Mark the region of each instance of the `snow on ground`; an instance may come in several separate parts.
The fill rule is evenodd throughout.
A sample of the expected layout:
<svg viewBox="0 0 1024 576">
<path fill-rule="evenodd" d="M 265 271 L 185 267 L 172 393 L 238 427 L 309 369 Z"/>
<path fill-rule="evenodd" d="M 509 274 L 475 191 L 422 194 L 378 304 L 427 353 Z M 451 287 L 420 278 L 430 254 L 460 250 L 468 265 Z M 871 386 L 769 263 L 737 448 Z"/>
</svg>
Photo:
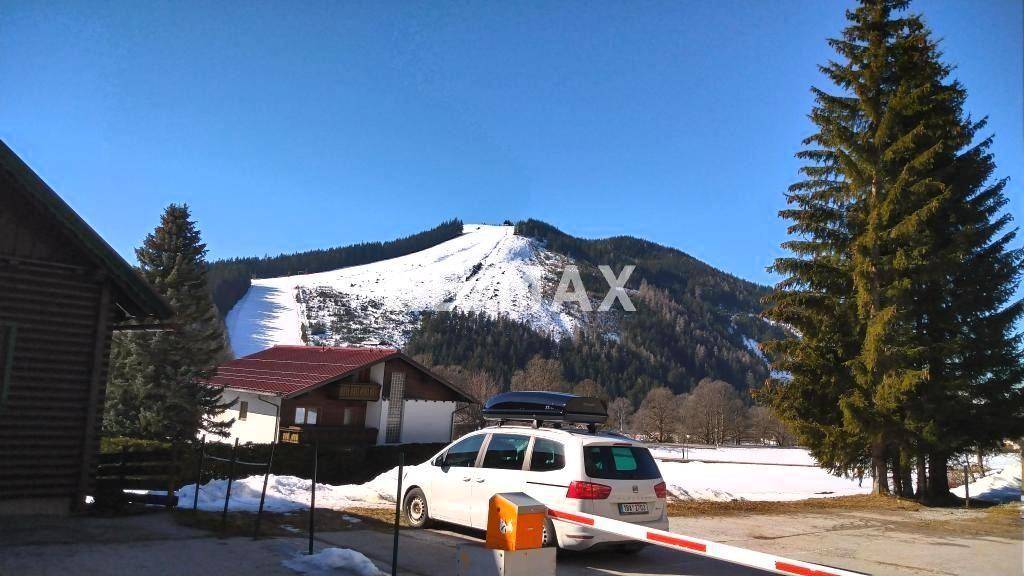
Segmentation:
<svg viewBox="0 0 1024 576">
<path fill-rule="evenodd" d="M 688 459 L 710 461 L 671 462 L 664 458 L 681 458 L 683 446 L 674 445 L 653 445 L 652 449 L 670 493 L 677 498 L 721 501 L 734 500 L 767 501 L 787 501 L 824 497 L 835 497 L 870 493 L 871 479 L 866 477 L 860 486 L 856 479 L 835 476 L 814 465 L 814 458 L 803 448 L 735 447 L 686 447 Z M 350 507 L 393 507 L 397 483 L 397 469 L 392 469 L 364 484 L 338 486 L 317 483 L 317 506 L 341 511 Z M 1001 469 L 970 485 L 972 497 L 995 501 L 1007 501 L 1020 498 L 1021 466 L 1018 455 L 989 458 L 988 466 L 1002 465 Z M 311 481 L 296 477 L 270 475 L 264 509 L 275 512 L 287 512 L 308 508 Z M 252 476 L 234 481 L 229 509 L 237 511 L 257 511 L 263 476 Z M 227 480 L 213 480 L 200 488 L 199 507 L 204 510 L 222 510 L 227 484 Z M 190 507 L 194 494 L 194 485 L 187 485 L 178 492 L 183 507 Z M 963 487 L 952 490 L 963 497 Z"/>
<path fill-rule="evenodd" d="M 799 500 L 811 498 L 844 496 L 870 493 L 870 478 L 861 487 L 856 480 L 835 476 L 818 467 L 771 466 L 760 464 L 742 463 L 658 462 L 659 467 L 671 494 L 680 499 L 724 501 L 730 500 L 781 501 Z"/>
<path fill-rule="evenodd" d="M 282 565 L 297 572 L 304 574 L 324 574 L 358 576 L 376 576 L 385 574 L 376 567 L 372 561 L 359 552 L 351 549 L 334 547 L 324 549 L 312 555 L 297 555 L 291 559 L 283 561 Z"/>
<path fill-rule="evenodd" d="M 757 356 L 759 359 L 767 361 L 767 359 L 762 350 L 760 349 L 758 341 L 745 335 L 742 335 L 743 342 L 745 347 Z"/>
<path fill-rule="evenodd" d="M 816 461 L 805 448 L 782 448 L 751 446 L 705 446 L 653 445 L 649 448 L 656 459 L 669 490 L 675 497 L 684 499 L 725 501 L 729 500 L 784 501 L 823 497 L 831 497 L 870 493 L 870 478 L 861 487 L 855 479 L 834 476 L 816 465 Z M 671 459 L 685 459 L 691 462 L 672 462 Z"/>
<path fill-rule="evenodd" d="M 726 462 L 747 463 L 783 464 L 815 466 L 816 462 L 805 448 L 784 448 L 753 446 L 690 446 L 663 444 L 649 446 L 652 453 L 656 459 L 682 459 Z"/>
<path fill-rule="evenodd" d="M 991 466 L 994 470 L 987 475 L 968 485 L 971 498 L 994 502 L 1009 502 L 1021 499 L 1022 471 L 1020 457 L 1016 454 L 1008 454 L 988 459 L 987 466 Z M 965 497 L 965 488 L 961 486 L 950 491 L 961 498 Z"/>
<path fill-rule="evenodd" d="M 305 322 L 312 344 L 341 345 L 383 340 L 392 345 L 402 346 L 416 322 L 418 312 L 446 308 L 483 312 L 492 316 L 503 315 L 524 322 L 545 333 L 570 335 L 579 321 L 560 306 L 538 297 L 543 287 L 557 282 L 561 270 L 570 261 L 544 249 L 538 241 L 514 235 L 512 226 L 466 225 L 463 235 L 417 253 L 365 265 L 313 274 L 254 280 L 248 292 L 229 313 L 226 320 L 234 352 L 242 357 L 276 344 L 302 344 L 300 326 Z"/>
<path fill-rule="evenodd" d="M 986 454 L 984 458 L 984 463 L 987 470 L 993 470 L 997 471 L 1001 470 L 1007 466 L 1020 463 L 1021 456 L 1019 452 L 1001 452 L 1003 453 Z"/>
<path fill-rule="evenodd" d="M 393 468 L 364 484 L 339 486 L 317 483 L 316 502 L 318 507 L 341 510 L 351 507 L 384 507 L 393 506 L 397 489 L 397 468 Z M 273 512 L 287 512 L 308 508 L 310 495 L 311 481 L 293 476 L 270 475 L 264 509 Z M 251 476 L 233 481 L 231 489 L 230 510 L 253 512 L 258 510 L 264 476 Z M 227 480 L 217 479 L 200 486 L 198 506 L 201 510 L 216 511 L 222 510 L 227 487 Z M 194 496 L 195 484 L 190 484 L 177 491 L 182 507 L 191 507 Z"/>
</svg>

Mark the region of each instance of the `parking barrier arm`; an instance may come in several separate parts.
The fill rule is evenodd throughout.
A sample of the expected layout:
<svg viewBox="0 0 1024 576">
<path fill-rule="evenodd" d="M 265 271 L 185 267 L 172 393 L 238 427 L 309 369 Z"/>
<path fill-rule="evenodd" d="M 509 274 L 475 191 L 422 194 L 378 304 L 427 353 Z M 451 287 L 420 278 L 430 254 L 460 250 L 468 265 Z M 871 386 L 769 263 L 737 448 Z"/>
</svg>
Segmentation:
<svg viewBox="0 0 1024 576">
<path fill-rule="evenodd" d="M 863 573 L 786 558 L 779 556 L 661 530 L 600 516 L 574 511 L 564 511 L 548 507 L 547 514 L 552 519 L 590 528 L 668 548 L 789 576 L 869 576 Z"/>
</svg>

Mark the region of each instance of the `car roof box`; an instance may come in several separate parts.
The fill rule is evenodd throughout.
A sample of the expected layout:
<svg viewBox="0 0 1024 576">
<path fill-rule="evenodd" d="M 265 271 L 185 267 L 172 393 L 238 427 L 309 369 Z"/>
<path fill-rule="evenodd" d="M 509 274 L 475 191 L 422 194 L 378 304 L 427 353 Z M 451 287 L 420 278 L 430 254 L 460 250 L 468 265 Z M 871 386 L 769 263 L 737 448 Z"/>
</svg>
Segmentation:
<svg viewBox="0 0 1024 576">
<path fill-rule="evenodd" d="M 586 424 L 590 425 L 604 423 L 608 417 L 605 403 L 598 398 L 586 397 L 563 393 L 532 391 L 520 391 L 498 394 L 487 401 L 482 411 L 484 418 L 491 420 L 517 420 L 532 421 L 536 423 L 547 422 L 561 422 Z"/>
</svg>

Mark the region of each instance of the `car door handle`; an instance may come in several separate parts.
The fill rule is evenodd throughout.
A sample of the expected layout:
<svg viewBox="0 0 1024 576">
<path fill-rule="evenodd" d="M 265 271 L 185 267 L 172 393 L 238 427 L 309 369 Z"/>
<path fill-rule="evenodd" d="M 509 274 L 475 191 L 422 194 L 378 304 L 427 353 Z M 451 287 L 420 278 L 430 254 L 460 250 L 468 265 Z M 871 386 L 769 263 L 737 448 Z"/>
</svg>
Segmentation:
<svg viewBox="0 0 1024 576">
<path fill-rule="evenodd" d="M 468 477 L 464 477 L 461 481 L 468 482 L 473 478 Z"/>
<path fill-rule="evenodd" d="M 477 478 L 476 481 L 478 483 L 483 483 L 485 480 L 485 478 Z"/>
</svg>

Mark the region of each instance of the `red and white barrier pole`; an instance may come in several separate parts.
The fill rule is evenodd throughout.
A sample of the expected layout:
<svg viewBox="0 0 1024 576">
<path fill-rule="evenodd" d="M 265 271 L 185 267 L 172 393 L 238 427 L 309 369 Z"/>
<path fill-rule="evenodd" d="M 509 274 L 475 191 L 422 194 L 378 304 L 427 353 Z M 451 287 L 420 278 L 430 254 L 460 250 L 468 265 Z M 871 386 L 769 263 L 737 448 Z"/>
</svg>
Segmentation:
<svg viewBox="0 0 1024 576">
<path fill-rule="evenodd" d="M 781 557 L 774 555 L 673 533 L 613 519 L 579 512 L 571 512 L 548 508 L 548 516 L 553 519 L 681 551 L 789 576 L 865 576 L 865 574 Z"/>
</svg>

